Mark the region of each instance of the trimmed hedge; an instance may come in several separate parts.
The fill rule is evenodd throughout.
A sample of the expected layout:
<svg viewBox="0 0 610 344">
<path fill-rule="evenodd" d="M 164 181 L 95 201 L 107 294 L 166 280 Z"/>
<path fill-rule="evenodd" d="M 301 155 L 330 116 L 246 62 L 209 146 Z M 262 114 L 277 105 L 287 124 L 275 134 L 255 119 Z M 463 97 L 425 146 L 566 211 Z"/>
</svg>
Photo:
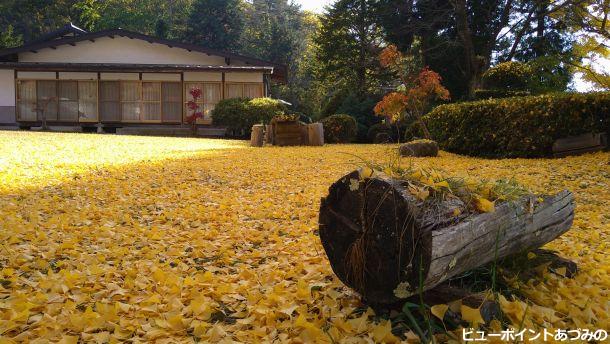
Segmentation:
<svg viewBox="0 0 610 344">
<path fill-rule="evenodd" d="M 442 105 L 437 107 L 424 117 L 433 138 L 438 141 L 442 149 L 461 154 L 486 157 L 543 157 L 552 155 L 552 145 L 556 139 L 592 132 L 610 132 L 610 92 L 581 94 L 569 93 L 497 99 Z"/>
<path fill-rule="evenodd" d="M 533 71 L 529 65 L 525 63 L 513 61 L 501 63 L 487 70 L 482 76 L 482 80 L 486 88 L 497 90 L 527 90 L 531 82 Z"/>
<path fill-rule="evenodd" d="M 324 130 L 325 141 L 329 143 L 349 143 L 355 140 L 357 133 L 357 121 L 351 116 L 343 114 L 337 114 L 325 118 L 321 120 Z"/>
<path fill-rule="evenodd" d="M 520 97 L 531 95 L 529 91 L 513 91 L 509 90 L 487 89 L 477 89 L 474 93 L 474 99 L 480 100 L 494 98 Z"/>
<path fill-rule="evenodd" d="M 269 98 L 258 98 L 252 99 L 240 98 L 224 99 L 218 103 L 212 113 L 213 124 L 227 127 L 227 130 L 235 136 L 244 136 L 249 134 L 253 125 L 262 123 L 266 124 L 270 123 L 271 119 L 275 116 L 284 114 L 287 110 L 286 106 L 277 100 Z"/>
</svg>

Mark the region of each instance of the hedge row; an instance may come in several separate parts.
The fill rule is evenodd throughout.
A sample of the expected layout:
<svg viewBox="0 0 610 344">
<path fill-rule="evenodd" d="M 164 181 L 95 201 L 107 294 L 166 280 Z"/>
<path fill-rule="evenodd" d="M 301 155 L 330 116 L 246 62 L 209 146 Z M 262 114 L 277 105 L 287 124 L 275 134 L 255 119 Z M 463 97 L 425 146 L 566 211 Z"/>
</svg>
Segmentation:
<svg viewBox="0 0 610 344">
<path fill-rule="evenodd" d="M 551 155 L 553 142 L 560 138 L 592 132 L 610 132 L 610 92 L 581 94 L 569 93 L 485 100 L 445 105 L 437 107 L 424 117 L 433 138 L 438 141 L 442 148 L 455 153 L 487 157 L 542 157 Z"/>
<path fill-rule="evenodd" d="M 220 101 L 212 112 L 213 121 L 215 125 L 225 126 L 231 136 L 248 136 L 253 125 L 262 123 L 266 124 L 270 123 L 271 119 L 275 116 L 285 114 L 288 108 L 278 100 L 269 98 L 257 98 L 253 99 L 239 98 L 233 98 Z"/>
</svg>

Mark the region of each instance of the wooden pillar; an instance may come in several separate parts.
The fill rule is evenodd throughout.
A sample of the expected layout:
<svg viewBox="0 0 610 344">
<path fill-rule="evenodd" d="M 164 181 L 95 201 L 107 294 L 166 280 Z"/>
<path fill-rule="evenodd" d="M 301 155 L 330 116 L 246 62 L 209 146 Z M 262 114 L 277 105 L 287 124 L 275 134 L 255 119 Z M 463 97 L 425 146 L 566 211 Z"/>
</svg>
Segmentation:
<svg viewBox="0 0 610 344">
<path fill-rule="evenodd" d="M 182 126 L 183 125 L 185 121 L 184 122 L 185 116 L 185 92 L 186 92 L 184 80 L 184 72 L 181 72 L 180 74 L 181 94 L 181 121 L 180 121 Z"/>
<path fill-rule="evenodd" d="M 225 91 L 226 77 L 225 72 L 222 72 L 221 90 L 221 99 L 223 99 L 224 100 L 226 96 Z"/>
</svg>

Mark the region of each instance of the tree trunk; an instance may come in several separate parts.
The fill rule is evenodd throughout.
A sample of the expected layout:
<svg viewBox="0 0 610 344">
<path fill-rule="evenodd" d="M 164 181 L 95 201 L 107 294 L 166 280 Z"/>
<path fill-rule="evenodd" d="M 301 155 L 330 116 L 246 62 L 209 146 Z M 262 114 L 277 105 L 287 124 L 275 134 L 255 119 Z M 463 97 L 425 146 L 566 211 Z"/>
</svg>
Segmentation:
<svg viewBox="0 0 610 344">
<path fill-rule="evenodd" d="M 544 44 L 545 36 L 544 38 L 545 30 L 545 21 L 547 9 L 547 4 L 543 1 L 538 1 L 537 5 L 536 16 L 536 37 L 537 37 L 534 49 L 536 57 L 540 57 L 544 56 L 545 52 L 545 42 Z"/>
<path fill-rule="evenodd" d="M 367 302 L 378 304 L 390 304 L 400 300 L 393 293 L 400 283 L 407 287 L 407 296 L 414 295 L 421 289 L 428 290 L 459 274 L 505 257 L 537 248 L 551 241 L 567 231 L 571 227 L 574 215 L 574 196 L 567 190 L 555 196 L 544 197 L 541 204 L 534 195 L 515 202 L 499 204 L 494 213 L 472 214 L 465 210 L 458 216 L 453 215 L 456 208 L 466 209 L 465 204 L 457 198 L 448 198 L 439 204 L 419 201 L 407 189 L 403 182 L 380 174 L 360 182 L 359 172 L 355 171 L 330 186 L 329 195 L 322 200 L 320 212 L 320 237 L 334 272 L 347 285 L 361 294 Z"/>
<path fill-rule="evenodd" d="M 480 88 L 482 76 L 485 64 L 484 58 L 477 56 L 474 44 L 471 30 L 469 25 L 467 8 L 466 4 L 466 0 L 456 0 L 453 2 L 456 16 L 457 28 L 458 35 L 462 43 L 465 52 L 466 66 L 465 73 L 468 80 L 469 96 L 470 98 L 474 98 L 474 94 L 476 89 Z"/>
</svg>

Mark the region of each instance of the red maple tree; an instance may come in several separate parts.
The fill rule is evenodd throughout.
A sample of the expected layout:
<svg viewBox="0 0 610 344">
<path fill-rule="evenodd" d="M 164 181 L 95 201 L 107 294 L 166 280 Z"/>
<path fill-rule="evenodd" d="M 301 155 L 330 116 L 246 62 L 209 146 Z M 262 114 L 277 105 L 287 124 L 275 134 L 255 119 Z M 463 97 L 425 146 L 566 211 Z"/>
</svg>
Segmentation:
<svg viewBox="0 0 610 344">
<path fill-rule="evenodd" d="M 188 109 L 192 111 L 192 114 L 186 117 L 186 122 L 192 125 L 192 129 L 194 135 L 197 131 L 196 123 L 197 125 L 197 119 L 204 118 L 203 112 L 202 112 L 200 107 L 197 103 L 200 98 L 201 98 L 202 94 L 202 90 L 197 87 L 192 87 L 189 93 L 193 99 L 187 102 Z"/>
<path fill-rule="evenodd" d="M 376 105 L 374 110 L 377 115 L 382 116 L 392 123 L 403 121 L 407 118 L 413 118 L 420 126 L 425 137 L 429 139 L 430 134 L 422 118 L 422 117 L 428 110 L 432 101 L 439 100 L 449 100 L 450 96 L 449 92 L 441 83 L 441 78 L 439 74 L 425 67 L 416 73 L 410 72 L 407 64 L 411 63 L 395 46 L 391 45 L 383 50 L 380 55 L 380 62 L 382 66 L 391 70 L 399 77 L 401 84 L 395 91 L 388 94 Z"/>
</svg>

